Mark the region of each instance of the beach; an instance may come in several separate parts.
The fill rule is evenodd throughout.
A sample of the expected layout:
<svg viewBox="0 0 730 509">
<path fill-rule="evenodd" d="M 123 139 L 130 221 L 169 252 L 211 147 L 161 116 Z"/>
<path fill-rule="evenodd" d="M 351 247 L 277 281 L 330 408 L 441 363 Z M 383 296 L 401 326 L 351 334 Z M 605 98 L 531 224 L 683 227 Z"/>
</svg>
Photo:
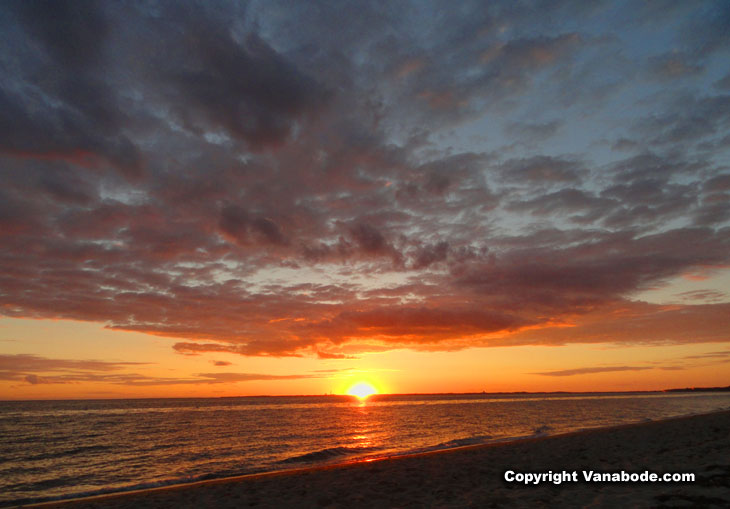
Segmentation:
<svg viewBox="0 0 730 509">
<path fill-rule="evenodd" d="M 347 464 L 254 475 L 42 504 L 35 507 L 97 508 L 234 507 L 505 507 L 510 506 L 529 507 L 728 507 L 730 499 L 730 411 L 533 438 Z M 607 473 L 694 473 L 695 482 L 586 482 L 583 471 Z M 505 481 L 505 471 L 517 473 L 576 473 L 577 481 L 564 481 L 559 484 L 545 480 L 536 485 Z"/>
</svg>

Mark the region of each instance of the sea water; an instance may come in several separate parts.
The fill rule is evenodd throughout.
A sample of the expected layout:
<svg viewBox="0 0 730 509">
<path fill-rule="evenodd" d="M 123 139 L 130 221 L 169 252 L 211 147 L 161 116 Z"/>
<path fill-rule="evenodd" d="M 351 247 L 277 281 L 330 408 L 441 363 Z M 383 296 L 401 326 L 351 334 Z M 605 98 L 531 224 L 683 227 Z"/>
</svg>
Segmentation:
<svg viewBox="0 0 730 509">
<path fill-rule="evenodd" d="M 338 463 L 544 435 L 707 412 L 730 408 L 730 393 L 510 394 L 379 395 L 362 402 L 347 396 L 258 397 L 207 399 L 162 399 L 0 402 L 0 506 L 159 486 L 259 472 L 298 468 L 327 463 Z"/>
</svg>

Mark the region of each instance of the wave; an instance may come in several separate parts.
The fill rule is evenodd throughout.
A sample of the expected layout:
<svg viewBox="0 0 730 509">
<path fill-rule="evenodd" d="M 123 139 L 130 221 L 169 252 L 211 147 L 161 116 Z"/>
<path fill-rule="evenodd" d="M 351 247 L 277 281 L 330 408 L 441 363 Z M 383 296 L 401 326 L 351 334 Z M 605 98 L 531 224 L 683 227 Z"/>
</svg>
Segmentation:
<svg viewBox="0 0 730 509">
<path fill-rule="evenodd" d="M 550 426 L 546 425 L 543 425 L 538 427 L 533 430 L 533 436 L 539 437 L 540 436 L 545 436 L 549 434 L 554 429 Z"/>
<path fill-rule="evenodd" d="M 492 441 L 493 437 L 489 435 L 477 435 L 475 436 L 467 437 L 455 439 L 445 442 L 440 443 L 435 445 L 406 450 L 393 455 L 397 456 L 416 454 L 451 449 L 468 446 L 484 444 Z"/>
<path fill-rule="evenodd" d="M 470 437 L 456 439 L 439 444 L 435 448 L 443 449 L 461 447 L 486 443 L 493 438 L 491 435 L 478 435 Z"/>
<path fill-rule="evenodd" d="M 277 463 L 311 463 L 325 461 L 347 456 L 355 455 L 377 451 L 380 448 L 374 447 L 347 447 L 343 446 L 341 447 L 328 448 L 299 455 L 290 457 L 280 461 Z"/>
<path fill-rule="evenodd" d="M 100 452 L 112 449 L 112 447 L 107 445 L 89 445 L 87 446 L 81 446 L 69 449 L 58 451 L 47 452 L 28 457 L 25 461 L 37 461 L 50 459 L 63 458 L 80 454 L 87 454 L 93 452 Z"/>
<path fill-rule="evenodd" d="M 0 500 L 0 507 L 12 507 L 49 502 L 71 500 L 110 494 L 128 492 L 191 483 L 208 480 L 224 478 L 256 473 L 261 470 L 251 470 L 253 471 L 237 472 L 225 471 L 213 473 L 208 473 L 197 475 L 192 475 L 158 480 L 120 486 L 110 486 L 106 488 L 84 491 L 68 493 L 53 496 L 39 497 L 30 497 L 4 500 Z M 59 481 L 50 480 L 45 483 L 58 483 Z"/>
</svg>

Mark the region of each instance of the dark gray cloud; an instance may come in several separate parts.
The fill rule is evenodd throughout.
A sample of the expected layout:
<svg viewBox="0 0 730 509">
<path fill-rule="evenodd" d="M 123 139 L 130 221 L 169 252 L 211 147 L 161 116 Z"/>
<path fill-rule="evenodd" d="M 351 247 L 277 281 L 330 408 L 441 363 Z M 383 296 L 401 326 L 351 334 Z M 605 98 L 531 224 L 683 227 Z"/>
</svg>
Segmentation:
<svg viewBox="0 0 730 509">
<path fill-rule="evenodd" d="M 728 125 L 730 125 L 730 95 L 723 94 L 710 96 L 698 95 L 688 95 L 684 93 L 678 92 L 669 99 L 660 114 L 653 114 L 637 123 L 637 134 L 641 133 L 648 142 L 656 146 L 681 145 L 712 139 L 717 136 L 726 134 Z"/>
<path fill-rule="evenodd" d="M 186 28 L 192 32 L 187 39 L 191 64 L 162 71 L 170 82 L 171 94 L 180 94 L 171 101 L 180 105 L 178 114 L 184 122 L 189 123 L 190 108 L 197 109 L 212 128 L 223 128 L 230 134 L 247 142 L 250 150 L 259 151 L 271 145 L 282 143 L 289 135 L 297 120 L 305 114 L 316 112 L 325 102 L 328 92 L 312 78 L 302 73 L 256 34 L 250 34 L 241 42 L 236 41 L 230 33 L 226 34 L 226 26 L 209 25 L 196 26 L 195 20 L 188 19 Z"/>
<path fill-rule="evenodd" d="M 607 197 L 600 197 L 583 190 L 574 188 L 565 188 L 560 190 L 544 194 L 522 201 L 515 201 L 506 205 L 507 209 L 520 212 L 528 212 L 533 215 L 545 216 L 546 215 L 573 214 L 572 219 L 577 222 L 595 223 L 602 217 L 619 207 L 620 201 Z"/>
<path fill-rule="evenodd" d="M 550 121 L 537 123 L 521 122 L 517 122 L 510 124 L 505 128 L 505 132 L 511 137 L 515 138 L 520 141 L 544 140 L 554 135 L 558 130 L 562 123 L 558 120 L 552 120 Z"/>
<path fill-rule="evenodd" d="M 692 56 L 675 51 L 656 56 L 650 58 L 650 72 L 656 77 L 662 79 L 674 79 L 701 73 L 705 69 Z"/>
<path fill-rule="evenodd" d="M 0 151 L 18 157 L 47 157 L 85 164 L 97 165 L 103 161 L 110 163 L 129 178 L 138 178 L 141 171 L 140 151 L 124 132 L 127 116 L 121 108 L 117 94 L 107 76 L 110 66 L 107 42 L 110 25 L 101 3 L 84 1 L 74 2 L 49 2 L 33 0 L 9 4 L 9 10 L 1 21 L 4 29 L 15 22 L 22 30 L 10 29 L 15 38 L 8 45 L 18 50 L 22 62 L 3 55 L 2 61 L 13 68 L 15 80 L 7 80 L 0 89 Z"/>
<path fill-rule="evenodd" d="M 509 181 L 522 183 L 527 185 L 531 185 L 543 183 L 569 183 L 579 181 L 582 170 L 581 165 L 576 161 L 568 160 L 546 156 L 535 156 L 525 159 L 509 160 L 502 165 L 501 172 L 504 178 Z"/>
<path fill-rule="evenodd" d="M 730 74 L 727 74 L 727 75 L 715 82 L 715 85 L 718 89 L 723 90 L 730 90 Z"/>
<path fill-rule="evenodd" d="M 617 331 L 602 320 L 623 307 L 636 311 L 634 342 L 720 341 L 724 296 L 686 297 L 681 311 L 691 319 L 693 334 L 672 314 L 678 333 L 661 327 L 662 308 L 631 301 L 637 293 L 701 267 L 727 267 L 730 262 L 730 205 L 725 140 L 730 117 L 722 70 L 727 10 L 710 1 L 695 7 L 567 2 L 466 2 L 458 9 L 442 1 L 413 6 L 389 2 L 288 3 L 15 2 L 0 15 L 0 177 L 0 313 L 10 317 L 61 318 L 102 322 L 109 328 L 169 336 L 176 351 L 346 359 L 360 351 L 394 348 L 448 349 L 497 344 L 542 344 L 605 340 Z M 25 375 L 36 381 L 62 375 L 30 370 Z"/>
</svg>

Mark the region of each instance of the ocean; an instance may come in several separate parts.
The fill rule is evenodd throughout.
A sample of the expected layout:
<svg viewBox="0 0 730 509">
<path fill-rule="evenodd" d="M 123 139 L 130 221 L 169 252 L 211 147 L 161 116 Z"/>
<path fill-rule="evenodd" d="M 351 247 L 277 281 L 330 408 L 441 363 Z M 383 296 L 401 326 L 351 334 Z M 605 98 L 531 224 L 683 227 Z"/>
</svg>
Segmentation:
<svg viewBox="0 0 730 509">
<path fill-rule="evenodd" d="M 329 463 L 339 463 L 501 441 L 701 413 L 730 408 L 730 393 L 562 393 L 542 394 L 376 395 L 364 402 L 345 396 L 254 397 L 210 399 L 167 399 L 0 402 L 0 504 L 5 506 L 160 486 L 267 471 L 275 471 Z"/>
</svg>

